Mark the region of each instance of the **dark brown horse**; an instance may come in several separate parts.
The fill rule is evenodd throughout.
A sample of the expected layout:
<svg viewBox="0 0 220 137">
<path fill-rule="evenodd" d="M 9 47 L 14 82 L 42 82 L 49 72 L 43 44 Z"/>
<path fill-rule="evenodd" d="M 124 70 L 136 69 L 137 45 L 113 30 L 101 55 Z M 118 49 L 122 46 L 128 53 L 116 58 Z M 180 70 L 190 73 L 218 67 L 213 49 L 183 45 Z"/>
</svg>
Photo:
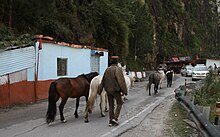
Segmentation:
<svg viewBox="0 0 220 137">
<path fill-rule="evenodd" d="M 146 92 L 149 88 L 149 96 L 151 96 L 151 84 L 154 84 L 154 94 L 156 95 L 158 92 L 158 88 L 160 81 L 161 77 L 159 72 L 154 72 L 156 73 L 151 73 L 149 76 L 149 81 L 146 88 Z"/>
<path fill-rule="evenodd" d="M 48 124 L 54 121 L 55 119 L 57 107 L 56 108 L 56 103 L 60 97 L 62 99 L 60 104 L 59 107 L 60 115 L 60 119 L 62 122 L 66 122 L 66 121 L 63 115 L 63 110 L 64 106 L 69 98 L 76 98 L 76 107 L 75 112 L 74 114 L 76 119 L 78 117 L 78 113 L 77 112 L 79 104 L 80 98 L 81 96 L 85 96 L 86 100 L 86 103 L 88 100 L 90 83 L 93 78 L 99 74 L 96 72 L 92 72 L 88 74 L 82 74 L 75 78 L 60 78 L 51 83 L 49 90 L 48 103 L 48 108 L 46 116 L 46 121 Z"/>
</svg>

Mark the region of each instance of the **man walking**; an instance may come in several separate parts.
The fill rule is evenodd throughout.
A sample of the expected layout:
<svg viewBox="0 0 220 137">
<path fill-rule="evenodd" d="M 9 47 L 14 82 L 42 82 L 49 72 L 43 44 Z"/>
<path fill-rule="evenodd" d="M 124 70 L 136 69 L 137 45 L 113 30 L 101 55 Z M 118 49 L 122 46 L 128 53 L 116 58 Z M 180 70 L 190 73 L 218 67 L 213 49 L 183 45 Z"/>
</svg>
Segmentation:
<svg viewBox="0 0 220 137">
<path fill-rule="evenodd" d="M 111 66 L 110 66 L 105 70 L 102 81 L 100 85 L 98 90 L 98 94 L 101 94 L 103 88 L 107 91 L 109 107 L 109 126 L 115 126 L 119 125 L 118 120 L 123 102 L 121 95 L 127 95 L 127 88 L 123 74 L 122 70 L 117 66 L 118 60 L 118 56 L 112 56 Z M 115 111 L 115 109 L 114 100 L 116 100 L 117 106 Z"/>
<path fill-rule="evenodd" d="M 169 67 L 167 73 L 166 71 L 167 81 L 167 87 L 171 87 L 172 83 L 173 75 L 173 69 L 172 71 Z"/>
</svg>

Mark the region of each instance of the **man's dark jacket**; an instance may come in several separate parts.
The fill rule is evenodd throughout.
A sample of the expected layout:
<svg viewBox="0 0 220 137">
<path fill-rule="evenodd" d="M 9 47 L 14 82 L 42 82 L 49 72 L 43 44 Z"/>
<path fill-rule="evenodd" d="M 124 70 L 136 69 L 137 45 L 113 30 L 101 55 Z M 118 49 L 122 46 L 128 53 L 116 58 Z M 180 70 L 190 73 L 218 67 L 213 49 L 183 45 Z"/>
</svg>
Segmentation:
<svg viewBox="0 0 220 137">
<path fill-rule="evenodd" d="M 101 94 L 103 88 L 104 86 L 104 88 L 109 94 L 113 94 L 115 92 L 122 92 L 123 94 L 127 94 L 127 88 L 124 77 L 122 70 L 116 65 L 118 64 L 113 64 L 115 65 L 112 65 L 106 69 L 100 85 L 98 90 L 98 94 Z"/>
</svg>

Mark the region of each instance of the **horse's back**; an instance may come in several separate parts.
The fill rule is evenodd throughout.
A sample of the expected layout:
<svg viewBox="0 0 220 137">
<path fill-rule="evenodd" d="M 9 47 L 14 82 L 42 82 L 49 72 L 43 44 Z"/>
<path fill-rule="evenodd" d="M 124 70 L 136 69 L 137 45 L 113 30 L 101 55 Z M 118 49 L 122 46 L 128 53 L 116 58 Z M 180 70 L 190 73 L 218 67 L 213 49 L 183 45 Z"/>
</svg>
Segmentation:
<svg viewBox="0 0 220 137">
<path fill-rule="evenodd" d="M 160 74 L 156 72 L 155 73 L 151 73 L 149 76 L 149 82 L 152 83 L 157 83 L 158 84 L 159 83 L 161 78 L 160 79 Z"/>
<path fill-rule="evenodd" d="M 71 85 L 70 79 L 72 78 L 60 78 L 54 81 L 56 83 L 58 91 L 60 89 L 62 89 L 69 88 Z"/>
<path fill-rule="evenodd" d="M 99 75 L 95 77 L 91 80 L 89 92 L 89 96 L 90 98 L 91 94 L 97 94 L 97 91 L 102 79 L 102 77 L 103 76 Z"/>
<path fill-rule="evenodd" d="M 90 85 L 90 87 L 97 86 L 101 83 L 102 77 L 103 76 L 99 75 L 95 77 L 94 77 L 91 82 Z"/>
<path fill-rule="evenodd" d="M 60 78 L 55 81 L 57 84 L 63 87 L 69 87 L 70 85 L 70 88 L 78 88 L 78 86 L 82 87 L 83 86 L 88 86 L 89 84 L 89 83 L 83 76 L 79 76 L 75 78 Z"/>
<path fill-rule="evenodd" d="M 66 97 L 77 98 L 79 97 L 88 95 L 89 89 L 89 84 L 90 84 L 83 76 L 79 76 L 75 78 L 59 78 L 59 79 L 55 81 L 57 86 L 57 90 L 59 93 L 61 97 Z"/>
</svg>

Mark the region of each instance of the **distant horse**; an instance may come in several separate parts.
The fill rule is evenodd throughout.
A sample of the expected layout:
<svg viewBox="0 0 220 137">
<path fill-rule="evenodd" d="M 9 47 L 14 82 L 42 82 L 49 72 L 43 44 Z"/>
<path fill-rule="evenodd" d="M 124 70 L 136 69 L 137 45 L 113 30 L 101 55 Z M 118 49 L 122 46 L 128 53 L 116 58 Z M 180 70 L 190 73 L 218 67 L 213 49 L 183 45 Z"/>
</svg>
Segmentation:
<svg viewBox="0 0 220 137">
<path fill-rule="evenodd" d="M 102 76 L 101 75 L 97 75 L 99 76 L 94 77 L 91 82 L 90 85 L 89 94 L 89 98 L 86 104 L 85 114 L 84 117 L 84 122 L 89 122 L 88 118 L 88 114 L 91 113 L 92 113 L 92 111 L 96 97 L 97 97 L 97 92 L 102 79 Z M 105 90 L 104 91 L 104 87 L 103 90 L 100 96 L 100 105 L 99 103 L 100 107 L 101 117 L 104 117 L 105 115 L 103 108 L 105 107 L 105 112 L 107 112 L 108 111 L 107 106 L 107 94 Z"/>
<path fill-rule="evenodd" d="M 154 94 L 158 93 L 158 88 L 160 81 L 161 78 L 159 72 L 154 72 L 156 73 L 151 73 L 149 76 L 149 81 L 146 88 L 146 92 L 149 88 L 149 96 L 151 96 L 151 90 L 150 92 L 151 88 L 151 85 L 153 82 L 154 86 Z"/>
<path fill-rule="evenodd" d="M 159 84 L 160 89 L 162 89 L 162 84 L 164 80 L 166 75 L 165 76 L 164 70 L 161 69 L 157 71 L 159 72 L 161 78 Z"/>
<path fill-rule="evenodd" d="M 135 76 L 131 77 L 133 76 L 129 76 L 131 83 L 131 87 L 134 87 L 134 83 L 136 79 L 136 77 Z"/>
<path fill-rule="evenodd" d="M 75 78 L 60 78 L 51 83 L 49 90 L 48 103 L 48 108 L 46 116 L 46 121 L 48 124 L 54 121 L 55 119 L 57 107 L 56 108 L 56 103 L 60 97 L 62 99 L 60 104 L 59 107 L 60 115 L 60 119 L 62 122 L 66 122 L 66 121 L 63 115 L 63 109 L 69 97 L 72 98 L 76 98 L 76 107 L 75 112 L 74 114 L 76 119 L 78 117 L 78 113 L 77 112 L 79 104 L 80 98 L 81 96 L 85 96 L 87 102 L 88 100 L 90 83 L 93 78 L 99 74 L 96 72 L 92 72 L 88 74 L 82 74 Z"/>
</svg>

